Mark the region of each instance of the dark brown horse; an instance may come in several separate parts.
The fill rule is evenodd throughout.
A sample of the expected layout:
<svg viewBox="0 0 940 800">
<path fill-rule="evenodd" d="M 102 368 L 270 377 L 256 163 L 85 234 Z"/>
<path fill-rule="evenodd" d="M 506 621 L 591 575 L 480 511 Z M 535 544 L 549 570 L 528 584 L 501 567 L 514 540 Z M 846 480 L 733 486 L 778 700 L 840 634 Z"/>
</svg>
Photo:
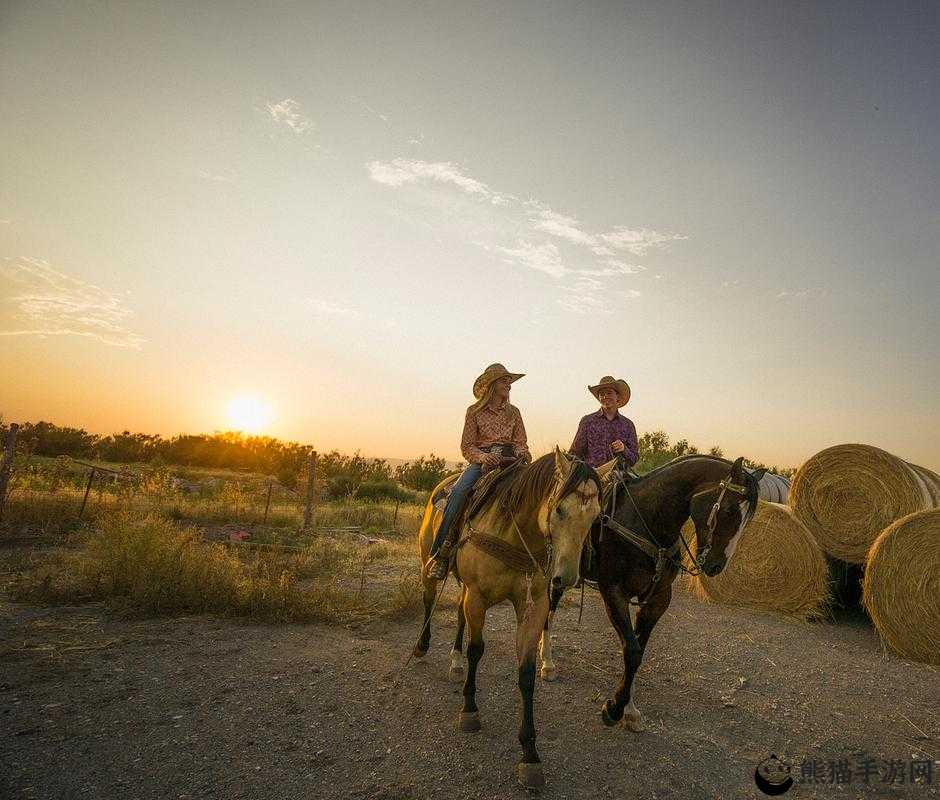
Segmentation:
<svg viewBox="0 0 940 800">
<path fill-rule="evenodd" d="M 744 469 L 742 457 L 733 462 L 711 456 L 695 455 L 678 458 L 638 479 L 614 485 L 599 524 L 592 529 L 590 541 L 596 555 L 596 580 L 611 622 L 622 644 L 624 675 L 612 698 L 606 701 L 600 713 L 606 726 L 622 722 L 630 730 L 642 730 L 642 716 L 632 700 L 633 682 L 651 632 L 671 601 L 673 582 L 681 567 L 682 553 L 681 527 L 690 517 L 695 524 L 699 555 L 695 566 L 710 577 L 720 573 L 732 555 L 743 530 L 754 514 L 758 499 L 758 483 L 764 470 L 750 474 Z M 555 671 L 550 655 L 549 636 L 550 615 L 543 637 L 542 677 L 552 677 Z M 630 605 L 638 606 L 635 625 L 631 622 Z M 609 464 L 597 471 L 606 478 Z M 560 598 L 553 594 L 552 611 Z"/>
</svg>

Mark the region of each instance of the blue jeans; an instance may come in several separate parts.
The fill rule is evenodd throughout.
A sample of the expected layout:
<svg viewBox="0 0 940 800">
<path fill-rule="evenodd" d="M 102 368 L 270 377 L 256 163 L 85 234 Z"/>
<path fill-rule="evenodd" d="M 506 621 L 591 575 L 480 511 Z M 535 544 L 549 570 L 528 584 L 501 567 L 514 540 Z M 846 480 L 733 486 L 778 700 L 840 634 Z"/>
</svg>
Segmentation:
<svg viewBox="0 0 940 800">
<path fill-rule="evenodd" d="M 470 491 L 482 474 L 482 465 L 478 463 L 468 465 L 457 481 L 448 499 L 441 524 L 439 528 L 432 546 L 431 555 L 435 555 L 443 543 L 456 518 L 462 509 Z"/>
</svg>

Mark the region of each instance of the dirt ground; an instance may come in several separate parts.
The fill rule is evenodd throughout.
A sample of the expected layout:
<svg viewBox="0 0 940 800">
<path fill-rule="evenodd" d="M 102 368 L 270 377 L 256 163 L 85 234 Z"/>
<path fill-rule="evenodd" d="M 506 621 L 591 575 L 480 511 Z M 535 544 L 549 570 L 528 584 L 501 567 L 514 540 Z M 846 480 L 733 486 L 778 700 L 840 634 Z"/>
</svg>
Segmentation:
<svg viewBox="0 0 940 800">
<path fill-rule="evenodd" d="M 515 785 L 519 704 L 512 644 L 514 623 L 509 606 L 494 608 L 487 619 L 487 647 L 478 682 L 483 732 L 457 733 L 460 687 L 447 681 L 447 660 L 454 629 L 452 608 L 438 614 L 429 656 L 399 673 L 414 640 L 417 623 L 375 623 L 352 628 L 317 626 L 251 626 L 209 617 L 142 620 L 116 618 L 99 607 L 39 608 L 7 603 L 0 606 L 0 798 L 384 798 L 519 798 L 527 793 Z M 940 670 L 885 655 L 872 628 L 858 616 L 832 624 L 797 625 L 773 616 L 705 604 L 679 591 L 652 637 L 638 680 L 636 700 L 648 727 L 641 733 L 602 726 L 598 711 L 619 677 L 621 658 L 598 596 L 589 591 L 580 629 L 573 597 L 567 597 L 555 630 L 559 680 L 536 687 L 536 719 L 547 784 L 541 796 L 553 798 L 759 798 L 753 770 L 773 752 L 792 765 L 795 779 L 807 762 L 846 759 L 851 766 L 865 754 L 877 760 L 933 760 L 930 786 L 853 777 L 846 783 L 796 783 L 787 797 L 927 797 L 940 795 Z"/>
</svg>

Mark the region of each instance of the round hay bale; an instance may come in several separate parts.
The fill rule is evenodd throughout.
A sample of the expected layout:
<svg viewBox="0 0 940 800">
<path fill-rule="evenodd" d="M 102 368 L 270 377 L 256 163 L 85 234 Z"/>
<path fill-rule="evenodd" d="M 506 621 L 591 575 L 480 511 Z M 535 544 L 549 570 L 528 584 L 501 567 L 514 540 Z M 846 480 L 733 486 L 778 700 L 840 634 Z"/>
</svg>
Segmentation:
<svg viewBox="0 0 940 800">
<path fill-rule="evenodd" d="M 883 641 L 894 651 L 904 657 L 940 666 L 940 508 L 913 513 L 898 520 L 883 531 L 874 542 L 868 555 L 863 584 L 863 603 Z"/>
<path fill-rule="evenodd" d="M 722 572 L 713 578 L 703 575 L 691 576 L 688 586 L 698 598 L 720 603 L 779 613 L 804 620 L 822 616 L 828 599 L 828 571 L 824 554 L 805 527 L 797 520 L 789 508 L 781 504 L 759 501 L 755 516 L 743 532 L 732 557 Z M 693 552 L 698 553 L 694 526 L 689 520 L 683 528 L 683 533 Z"/>
<path fill-rule="evenodd" d="M 790 489 L 789 502 L 799 519 L 811 532 L 820 546 L 830 555 L 852 563 L 863 564 L 871 545 L 884 528 L 907 514 L 934 507 L 940 503 L 940 477 L 929 470 L 912 465 L 876 447 L 858 444 L 846 444 L 828 448 L 816 454 L 800 467 L 794 478 Z"/>
</svg>

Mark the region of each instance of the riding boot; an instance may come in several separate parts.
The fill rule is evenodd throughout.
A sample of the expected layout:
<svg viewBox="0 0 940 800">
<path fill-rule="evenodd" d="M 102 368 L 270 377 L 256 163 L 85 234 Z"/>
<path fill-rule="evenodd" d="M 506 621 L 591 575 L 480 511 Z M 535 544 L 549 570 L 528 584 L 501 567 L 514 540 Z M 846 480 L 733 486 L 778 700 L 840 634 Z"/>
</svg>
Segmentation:
<svg viewBox="0 0 940 800">
<path fill-rule="evenodd" d="M 438 551 L 430 558 L 426 567 L 426 574 L 429 579 L 439 581 L 445 579 L 449 570 L 452 545 L 449 539 L 444 541 Z"/>
<path fill-rule="evenodd" d="M 453 542 L 456 525 L 452 525 L 450 529 L 445 533 L 445 538 L 437 552 L 430 557 L 426 566 L 426 574 L 429 579 L 436 580 L 444 580 L 448 574 L 454 542 Z"/>
</svg>

